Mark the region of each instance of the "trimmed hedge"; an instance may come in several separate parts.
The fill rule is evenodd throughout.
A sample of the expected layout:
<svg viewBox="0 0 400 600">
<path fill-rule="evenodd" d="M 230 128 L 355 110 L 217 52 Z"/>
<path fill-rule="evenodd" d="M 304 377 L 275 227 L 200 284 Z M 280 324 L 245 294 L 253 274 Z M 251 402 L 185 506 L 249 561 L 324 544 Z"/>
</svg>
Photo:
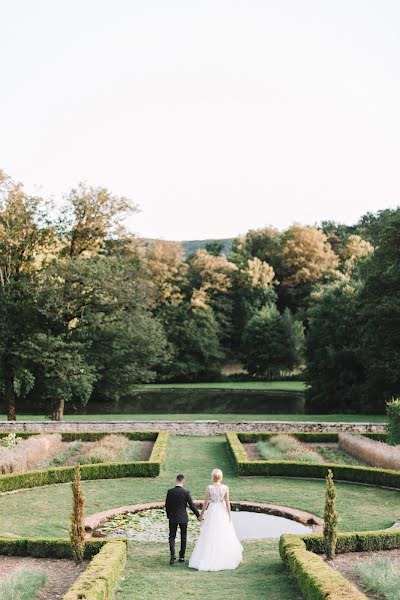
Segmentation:
<svg viewBox="0 0 400 600">
<path fill-rule="evenodd" d="M 113 597 L 123 572 L 127 557 L 127 548 L 126 541 L 109 541 L 102 547 L 100 551 L 92 560 L 86 569 L 63 597 L 63 600 L 109 600 Z"/>
<path fill-rule="evenodd" d="M 82 480 L 108 479 L 131 477 L 155 477 L 159 475 L 165 459 L 168 443 L 169 436 L 168 432 L 160 432 L 157 436 L 149 461 L 142 461 L 119 463 L 104 463 L 81 465 L 81 474 Z M 38 487 L 40 486 L 71 482 L 74 477 L 74 467 L 56 467 L 52 468 L 0 476 L 0 492 L 5 492 L 25 488 Z"/>
<path fill-rule="evenodd" d="M 393 530 L 384 530 L 360 532 L 352 532 L 338 533 L 336 553 L 377 551 L 397 549 L 400 548 L 400 530 L 395 529 Z M 308 550 L 318 554 L 324 553 L 323 536 L 319 534 L 301 536 Z"/>
<path fill-rule="evenodd" d="M 112 598 L 122 574 L 127 555 L 127 545 L 126 540 L 110 541 L 101 539 L 94 541 L 87 541 L 85 547 L 85 559 L 92 559 L 87 568 L 63 597 L 63 600 L 107 600 Z M 73 559 L 71 544 L 68 539 L 56 538 L 8 538 L 0 537 L 0 555 L 17 556 L 28 556 L 38 558 Z"/>
<path fill-rule="evenodd" d="M 294 437 L 306 443 L 338 443 L 338 433 L 312 432 L 281 432 Z M 277 432 L 265 432 L 261 433 L 255 432 L 257 433 L 237 433 L 239 440 L 243 443 L 255 443 L 259 441 L 269 440 L 272 436 L 279 435 Z M 368 432 L 361 434 L 354 434 L 357 435 L 361 435 L 364 437 L 378 441 L 386 441 L 387 435 L 386 433 L 375 433 Z"/>
<path fill-rule="evenodd" d="M 326 562 L 318 554 L 324 554 L 323 534 L 299 536 L 287 534 L 280 537 L 279 549 L 282 560 L 287 565 L 307 600 L 359 600 L 367 598 L 336 571 L 330 568 Z M 400 530 L 383 530 L 379 531 L 338 533 L 336 553 L 379 551 L 396 549 L 400 548 Z"/>
<path fill-rule="evenodd" d="M 226 434 L 228 448 L 236 468 L 238 475 L 249 476 L 272 476 L 325 479 L 329 469 L 333 471 L 336 480 L 395 488 L 400 490 L 400 472 L 386 469 L 338 464 L 297 462 L 293 461 L 267 461 L 263 460 L 255 461 L 250 460 L 239 438 L 238 434 L 231 432 Z"/>
<path fill-rule="evenodd" d="M 25 438 L 46 433 L 50 434 L 53 433 L 61 433 L 62 441 L 68 442 L 71 441 L 78 441 L 88 442 L 97 441 L 108 435 L 123 435 L 132 441 L 157 441 L 158 432 L 150 431 L 142 431 L 132 432 L 118 431 L 96 432 L 55 432 L 51 431 L 47 432 L 25 432 L 15 432 L 17 436 Z M 0 439 L 8 436 L 10 432 L 0 432 Z"/>
<path fill-rule="evenodd" d="M 280 554 L 283 561 L 289 568 L 292 575 L 294 577 L 306 600 L 367 600 L 367 597 L 354 586 L 351 582 L 346 579 L 338 572 L 329 567 L 323 558 L 307 550 L 306 545 L 301 537 L 292 535 L 283 535 L 280 539 L 279 546 Z"/>
<path fill-rule="evenodd" d="M 16 538 L 0 537 L 0 555 L 17 556 L 23 557 L 27 556 L 39 558 L 45 558 L 72 559 L 73 555 L 70 540 L 62 538 Z M 85 558 L 89 559 L 96 555 L 109 540 L 99 540 L 93 541 L 87 541 L 85 547 Z"/>
</svg>

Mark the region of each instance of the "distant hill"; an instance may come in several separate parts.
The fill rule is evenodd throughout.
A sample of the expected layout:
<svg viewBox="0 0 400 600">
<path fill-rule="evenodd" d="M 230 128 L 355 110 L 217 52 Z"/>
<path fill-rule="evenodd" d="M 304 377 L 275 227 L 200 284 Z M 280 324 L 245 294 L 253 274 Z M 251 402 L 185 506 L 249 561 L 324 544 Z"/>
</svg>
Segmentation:
<svg viewBox="0 0 400 600">
<path fill-rule="evenodd" d="M 222 239 L 215 239 L 199 240 L 181 241 L 182 246 L 184 250 L 185 256 L 187 256 L 196 251 L 204 248 L 208 243 L 217 241 L 224 244 L 223 254 L 227 255 L 230 251 L 232 246 L 233 238 L 226 238 Z"/>
<path fill-rule="evenodd" d="M 222 252 L 226 255 L 230 252 L 232 246 L 233 238 L 224 238 L 220 239 L 193 240 L 182 241 L 178 241 L 182 246 L 184 252 L 185 258 L 194 252 L 205 247 L 208 243 L 217 241 L 223 243 L 224 247 Z M 154 239 L 150 239 L 148 238 L 143 241 L 151 244 L 159 240 Z M 170 240 L 162 240 L 166 242 L 177 243 L 176 241 Z"/>
</svg>

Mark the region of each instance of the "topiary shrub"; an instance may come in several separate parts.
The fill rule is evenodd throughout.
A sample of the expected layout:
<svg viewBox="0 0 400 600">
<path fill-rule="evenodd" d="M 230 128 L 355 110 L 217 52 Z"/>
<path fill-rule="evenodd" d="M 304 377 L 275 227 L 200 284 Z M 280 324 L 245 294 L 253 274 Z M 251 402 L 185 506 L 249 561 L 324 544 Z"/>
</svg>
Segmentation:
<svg viewBox="0 0 400 600">
<path fill-rule="evenodd" d="M 393 400 L 387 404 L 387 412 L 388 420 L 387 429 L 388 437 L 387 442 L 392 445 L 400 445 L 400 398 L 393 399 Z"/>
<path fill-rule="evenodd" d="M 324 527 L 323 532 L 324 540 L 325 554 L 328 560 L 332 560 L 335 556 L 336 548 L 338 516 L 336 509 L 336 492 L 333 480 L 333 472 L 329 469 L 326 479 L 327 484 L 326 491 L 324 519 Z"/>
</svg>

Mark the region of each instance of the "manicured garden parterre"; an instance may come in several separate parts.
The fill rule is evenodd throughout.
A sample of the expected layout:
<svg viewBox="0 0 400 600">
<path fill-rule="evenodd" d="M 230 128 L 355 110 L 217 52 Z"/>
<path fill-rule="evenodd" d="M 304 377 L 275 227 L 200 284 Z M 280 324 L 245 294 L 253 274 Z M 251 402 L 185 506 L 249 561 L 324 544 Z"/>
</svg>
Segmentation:
<svg viewBox="0 0 400 600">
<path fill-rule="evenodd" d="M 187 476 L 187 484 L 195 498 L 201 498 L 208 483 L 211 470 L 217 465 L 223 469 L 226 483 L 230 486 L 232 499 L 268 502 L 304 509 L 322 517 L 323 511 L 325 483 L 323 479 L 294 479 L 282 477 L 238 477 L 227 446 L 224 436 L 196 437 L 177 436 L 170 438 L 165 468 L 157 478 L 137 478 L 103 479 L 82 482 L 86 498 L 86 513 L 89 514 L 110 508 L 144 501 L 163 500 L 167 488 L 172 484 L 177 471 L 183 471 Z M 130 545 L 125 576 L 117 599 L 133 598 L 135 593 L 140 591 L 138 598 L 166 598 L 172 585 L 177 598 L 196 596 L 205 584 L 209 597 L 220 598 L 221 586 L 233 598 L 249 594 L 254 599 L 269 598 L 280 600 L 302 597 L 288 576 L 279 558 L 277 541 L 245 543 L 245 564 L 234 573 L 214 574 L 194 573 L 179 565 L 172 569 L 167 565 L 168 549 L 159 544 L 140 544 Z M 71 504 L 70 485 L 61 483 L 0 496 L 0 510 L 1 516 L 0 535 L 6 536 L 67 537 Z M 337 483 L 339 522 L 341 531 L 363 531 L 387 528 L 397 521 L 400 491 L 350 483 Z M 163 575 L 161 587 L 160 571 Z"/>
</svg>

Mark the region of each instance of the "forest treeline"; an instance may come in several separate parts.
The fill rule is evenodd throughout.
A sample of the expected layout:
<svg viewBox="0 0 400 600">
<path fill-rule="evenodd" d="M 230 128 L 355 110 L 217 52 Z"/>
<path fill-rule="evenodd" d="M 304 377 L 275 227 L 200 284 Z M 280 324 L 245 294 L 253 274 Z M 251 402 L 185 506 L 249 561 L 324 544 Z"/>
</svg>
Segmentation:
<svg viewBox="0 0 400 600">
<path fill-rule="evenodd" d="M 0 171 L 0 370 L 2 399 L 11 420 L 16 417 L 18 402 L 27 398 L 32 411 L 47 409 L 54 419 L 62 418 L 65 401 L 77 409 L 91 399 L 123 402 L 137 384 L 154 381 L 190 382 L 218 380 L 223 364 L 234 361 L 242 363 L 251 376 L 270 379 L 301 369 L 308 384 L 307 405 L 310 412 L 383 411 L 386 400 L 400 393 L 400 210 L 388 210 L 366 215 L 353 227 L 326 221 L 317 226 L 294 225 L 283 231 L 266 226 L 234 239 L 228 256 L 223 253 L 224 245 L 216 240 L 185 257 L 180 244 L 160 241 L 145 242 L 129 233 L 122 224 L 137 207 L 125 198 L 114 195 L 110 191 L 81 184 L 67 194 L 60 212 L 42 198 L 29 196 L 21 185 Z"/>
</svg>

